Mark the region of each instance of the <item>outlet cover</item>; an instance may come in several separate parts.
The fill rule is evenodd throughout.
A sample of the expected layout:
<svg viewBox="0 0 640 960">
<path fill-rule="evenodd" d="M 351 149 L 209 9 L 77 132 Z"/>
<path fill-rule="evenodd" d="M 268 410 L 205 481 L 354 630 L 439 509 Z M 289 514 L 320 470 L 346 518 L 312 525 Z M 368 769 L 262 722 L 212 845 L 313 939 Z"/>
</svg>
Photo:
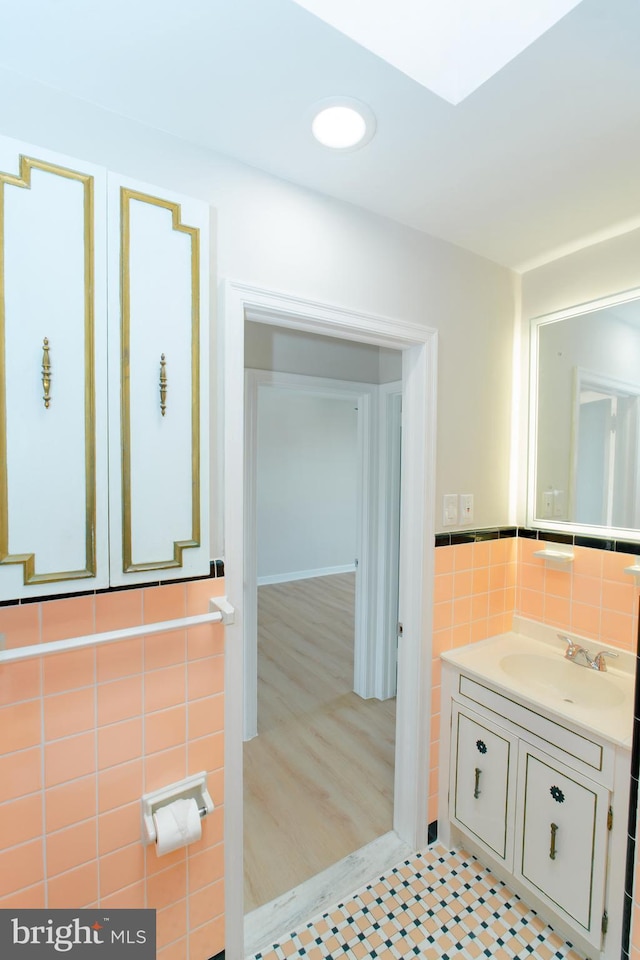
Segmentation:
<svg viewBox="0 0 640 960">
<path fill-rule="evenodd" d="M 460 523 L 472 523 L 474 516 L 474 502 L 473 494 L 461 494 L 459 500 L 459 511 Z"/>
</svg>

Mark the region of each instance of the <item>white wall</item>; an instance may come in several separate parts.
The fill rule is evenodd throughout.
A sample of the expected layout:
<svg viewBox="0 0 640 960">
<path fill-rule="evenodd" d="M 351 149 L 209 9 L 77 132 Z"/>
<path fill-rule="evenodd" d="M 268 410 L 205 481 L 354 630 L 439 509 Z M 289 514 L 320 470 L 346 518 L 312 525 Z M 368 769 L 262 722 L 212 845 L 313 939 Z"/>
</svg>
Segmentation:
<svg viewBox="0 0 640 960">
<path fill-rule="evenodd" d="M 355 400 L 326 398 L 290 389 L 268 388 L 258 389 L 257 462 L 256 466 L 257 558 L 258 582 L 270 582 L 326 572 L 333 568 L 353 565 L 356 554 L 357 476 L 357 414 Z"/>
<path fill-rule="evenodd" d="M 68 97 L 5 70 L 0 70 L 0 133 L 98 163 L 137 179 L 207 199 L 217 212 L 217 276 L 439 329 L 439 364 L 436 520 L 439 524 L 442 493 L 469 492 L 475 495 L 475 526 L 507 523 L 509 475 L 511 384 L 514 305 L 518 282 L 513 272 L 455 246 L 341 202 L 307 191 L 129 120 Z M 223 552 L 219 530 L 213 530 L 214 551 Z M 218 464 L 213 463 L 214 488 L 219 486 Z"/>
<path fill-rule="evenodd" d="M 271 325 L 245 321 L 245 367 L 250 368 L 374 384 L 399 381 L 402 376 L 402 355 L 400 351 L 318 335 Z"/>
<path fill-rule="evenodd" d="M 640 286 L 640 228 L 611 239 L 596 243 L 523 274 L 522 281 L 523 319 L 542 315 Z"/>
<path fill-rule="evenodd" d="M 529 332 L 531 319 L 635 288 L 640 286 L 640 229 L 636 229 L 617 237 L 594 244 L 525 273 L 522 277 L 521 333 L 522 341 L 520 376 L 520 405 L 518 439 L 518 523 L 526 523 L 526 513 L 529 364 Z"/>
</svg>

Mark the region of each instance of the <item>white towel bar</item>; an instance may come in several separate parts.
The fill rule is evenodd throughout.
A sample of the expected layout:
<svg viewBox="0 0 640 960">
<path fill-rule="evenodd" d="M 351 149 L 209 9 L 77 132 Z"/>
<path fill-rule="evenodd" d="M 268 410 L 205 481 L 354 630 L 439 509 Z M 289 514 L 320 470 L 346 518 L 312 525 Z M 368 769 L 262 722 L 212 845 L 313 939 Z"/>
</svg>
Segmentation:
<svg viewBox="0 0 640 960">
<path fill-rule="evenodd" d="M 208 613 L 159 622 L 154 622 L 133 627 L 82 636 L 45 643 L 41 643 L 0 651 L 0 665 L 3 663 L 29 659 L 90 646 L 95 646 L 151 634 L 183 629 L 203 624 L 219 622 L 233 622 L 233 609 L 225 597 L 215 597 L 210 599 L 210 607 L 215 607 L 219 605 L 219 609 Z"/>
</svg>

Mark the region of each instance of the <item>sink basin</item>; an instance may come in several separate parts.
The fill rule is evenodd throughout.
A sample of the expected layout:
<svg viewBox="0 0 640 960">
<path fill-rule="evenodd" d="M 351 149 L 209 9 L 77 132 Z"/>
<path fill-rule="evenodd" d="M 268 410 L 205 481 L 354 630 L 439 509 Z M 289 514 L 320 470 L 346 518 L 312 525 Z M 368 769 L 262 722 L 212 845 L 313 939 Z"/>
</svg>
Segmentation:
<svg viewBox="0 0 640 960">
<path fill-rule="evenodd" d="M 525 685 L 533 694 L 538 693 L 565 703 L 572 703 L 580 706 L 598 708 L 608 708 L 618 706 L 625 698 L 624 692 L 606 672 L 601 672 L 573 663 L 562 658 L 525 653 L 516 653 L 503 656 L 499 661 L 501 669 L 511 678 Z"/>
</svg>

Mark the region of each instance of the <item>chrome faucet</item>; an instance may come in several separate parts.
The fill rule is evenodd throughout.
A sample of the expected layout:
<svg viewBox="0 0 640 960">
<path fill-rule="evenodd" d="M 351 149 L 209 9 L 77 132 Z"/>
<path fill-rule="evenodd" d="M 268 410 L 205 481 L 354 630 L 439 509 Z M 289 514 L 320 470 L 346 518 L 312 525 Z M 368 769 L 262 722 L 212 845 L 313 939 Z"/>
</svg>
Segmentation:
<svg viewBox="0 0 640 960">
<path fill-rule="evenodd" d="M 605 657 L 617 658 L 618 654 L 610 651 L 600 651 L 592 658 L 586 649 L 578 644 L 568 635 L 558 634 L 558 638 L 565 641 L 568 644 L 564 654 L 565 658 L 580 665 L 589 667 L 600 672 L 606 672 L 607 668 L 606 666 Z M 578 661 L 579 656 L 583 659 L 583 663 Z"/>
<path fill-rule="evenodd" d="M 590 659 L 590 666 L 594 669 L 601 672 L 606 672 L 607 668 L 604 657 L 618 658 L 618 654 L 610 651 L 599 651 L 591 661 Z"/>
<path fill-rule="evenodd" d="M 568 644 L 564 655 L 566 659 L 575 662 L 577 657 L 583 655 L 585 659 L 588 659 L 587 651 L 581 646 L 578 645 L 572 638 L 567 635 L 562 634 L 558 634 L 558 638 L 566 642 Z"/>
</svg>

